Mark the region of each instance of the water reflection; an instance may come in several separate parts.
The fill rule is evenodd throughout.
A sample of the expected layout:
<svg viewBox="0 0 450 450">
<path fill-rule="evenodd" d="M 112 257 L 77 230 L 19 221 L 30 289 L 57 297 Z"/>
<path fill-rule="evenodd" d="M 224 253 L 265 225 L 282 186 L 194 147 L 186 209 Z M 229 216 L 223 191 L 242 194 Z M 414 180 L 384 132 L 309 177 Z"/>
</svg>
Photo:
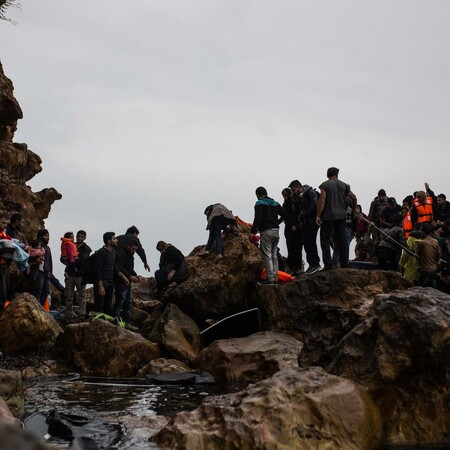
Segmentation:
<svg viewBox="0 0 450 450">
<path fill-rule="evenodd" d="M 124 437 L 117 445 L 109 448 L 138 449 L 159 448 L 149 444 L 147 440 L 150 434 L 161 427 L 161 416 L 169 417 L 181 411 L 191 410 L 199 406 L 205 397 L 212 395 L 219 395 L 238 391 L 246 386 L 239 384 L 215 385 L 156 385 L 134 384 L 129 386 L 118 383 L 114 386 L 98 384 L 86 384 L 82 380 L 66 383 L 64 378 L 55 377 L 38 379 L 27 381 L 25 388 L 26 412 L 30 413 L 38 411 L 47 412 L 54 410 L 66 413 L 82 415 L 94 419 L 124 424 Z M 53 439 L 53 442 L 63 444 L 60 440 Z M 98 445 L 103 446 L 100 438 Z"/>
</svg>

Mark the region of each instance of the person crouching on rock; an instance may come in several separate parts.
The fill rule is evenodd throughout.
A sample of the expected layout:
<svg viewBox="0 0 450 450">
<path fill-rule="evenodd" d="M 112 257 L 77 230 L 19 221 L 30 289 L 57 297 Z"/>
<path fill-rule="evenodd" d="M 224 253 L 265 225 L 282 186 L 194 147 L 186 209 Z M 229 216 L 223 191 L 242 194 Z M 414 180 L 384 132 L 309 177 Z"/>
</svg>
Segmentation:
<svg viewBox="0 0 450 450">
<path fill-rule="evenodd" d="M 155 277 L 158 289 L 163 289 L 167 287 L 171 288 L 176 286 L 187 279 L 188 275 L 187 267 L 184 255 L 175 247 L 171 244 L 160 240 L 157 244 L 156 248 L 161 254 L 159 266 L 161 268 L 155 272 Z"/>
<path fill-rule="evenodd" d="M 199 254 L 201 256 L 209 254 L 214 243 L 215 243 L 216 255 L 216 262 L 222 258 L 222 239 L 221 232 L 229 226 L 236 226 L 236 220 L 231 211 L 223 205 L 219 203 L 213 205 L 209 205 L 205 210 L 204 213 L 207 217 L 207 225 L 206 229 L 209 230 L 209 237 L 204 251 Z"/>
</svg>

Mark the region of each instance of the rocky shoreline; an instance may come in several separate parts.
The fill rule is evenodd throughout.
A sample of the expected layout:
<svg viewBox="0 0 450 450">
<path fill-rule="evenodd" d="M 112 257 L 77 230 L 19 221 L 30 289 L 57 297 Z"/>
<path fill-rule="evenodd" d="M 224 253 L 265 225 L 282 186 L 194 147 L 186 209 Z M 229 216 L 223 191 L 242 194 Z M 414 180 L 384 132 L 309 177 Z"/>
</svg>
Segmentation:
<svg viewBox="0 0 450 450">
<path fill-rule="evenodd" d="M 28 294 L 17 297 L 0 319 L 0 341 L 10 368 L 25 364 L 13 379 L 21 379 L 25 376 L 44 376 L 64 370 L 90 375 L 114 377 L 134 377 L 191 371 L 209 371 L 219 382 L 244 381 L 253 383 L 238 393 L 207 398 L 198 409 L 177 414 L 151 439 L 163 448 L 208 449 L 234 448 L 297 449 L 316 448 L 377 449 L 383 446 L 418 445 L 450 445 L 450 296 L 433 289 L 413 287 L 395 272 L 336 269 L 277 286 L 257 286 L 256 281 L 260 265 L 259 252 L 248 243 L 247 229 L 242 228 L 239 236 L 227 236 L 224 241 L 225 257 L 217 265 L 199 256 L 200 246 L 188 255 L 189 281 L 159 295 L 153 288 L 153 279 L 134 286 L 133 324 L 138 331 L 134 332 L 100 320 L 62 326 Z M 264 331 L 245 337 L 215 341 L 206 348 L 201 348 L 200 330 L 206 328 L 206 318 L 218 319 L 250 307 L 259 307 Z M 22 352 L 35 358 L 21 357 Z"/>
</svg>

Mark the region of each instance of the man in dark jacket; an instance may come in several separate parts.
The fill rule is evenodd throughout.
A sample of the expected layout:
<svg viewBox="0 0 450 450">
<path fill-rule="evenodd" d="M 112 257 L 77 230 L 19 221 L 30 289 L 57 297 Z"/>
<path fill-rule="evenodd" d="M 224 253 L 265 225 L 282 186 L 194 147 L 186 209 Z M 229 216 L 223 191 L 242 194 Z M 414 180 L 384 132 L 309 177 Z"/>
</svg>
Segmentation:
<svg viewBox="0 0 450 450">
<path fill-rule="evenodd" d="M 285 234 L 287 250 L 288 254 L 287 259 L 287 263 L 294 277 L 300 275 L 302 267 L 303 230 L 301 229 L 299 217 L 301 212 L 301 194 L 297 187 L 299 182 L 295 179 L 289 186 L 291 193 L 290 198 L 284 201 L 283 205 L 283 209 L 289 217 L 289 222 L 285 224 Z"/>
<path fill-rule="evenodd" d="M 133 239 L 137 240 L 139 246 L 136 252 L 142 261 L 144 266 L 145 270 L 150 271 L 150 268 L 148 264 L 146 254 L 144 249 L 138 237 L 139 231 L 136 226 L 133 225 L 127 229 L 125 234 L 117 237 L 118 243 L 117 248 L 121 248 L 125 247 L 130 240 Z"/>
<path fill-rule="evenodd" d="M 251 230 L 254 234 L 260 231 L 260 249 L 266 270 L 267 278 L 265 282 L 259 284 L 265 284 L 272 285 L 276 283 L 278 279 L 278 252 L 277 248 L 279 240 L 279 229 L 280 217 L 290 225 L 288 216 L 279 203 L 268 197 L 266 189 L 261 186 L 256 189 L 256 195 L 258 199 L 255 205 L 255 215 L 253 225 Z"/>
<path fill-rule="evenodd" d="M 300 200 L 300 210 L 298 218 L 299 222 L 299 226 L 302 231 L 302 241 L 301 245 L 305 248 L 307 263 L 308 261 L 309 266 L 305 273 L 307 275 L 311 275 L 321 269 L 316 240 L 319 227 L 317 225 L 315 220 L 316 216 L 318 195 L 310 186 L 301 184 L 298 180 L 293 180 L 289 186 L 292 190 L 293 194 L 299 196 Z"/>
<path fill-rule="evenodd" d="M 380 189 L 377 196 L 371 203 L 368 216 L 369 221 L 374 223 L 377 228 L 371 226 L 371 231 L 372 237 L 374 241 L 378 240 L 380 236 L 380 231 L 378 230 L 381 226 L 381 212 L 388 204 L 388 200 L 385 189 Z"/>
<path fill-rule="evenodd" d="M 175 287 L 179 284 L 187 279 L 188 273 L 184 255 L 177 248 L 170 244 L 160 240 L 157 244 L 156 248 L 161 254 L 159 266 L 160 268 L 155 273 L 155 277 L 158 289 L 162 289 L 166 287 Z"/>
<path fill-rule="evenodd" d="M 23 232 L 24 221 L 22 216 L 17 213 L 11 216 L 10 221 L 6 229 L 6 234 L 13 238 L 17 239 L 26 246 L 27 244 L 27 240 Z"/>
<path fill-rule="evenodd" d="M 446 195 L 442 193 L 437 196 L 437 204 L 435 210 L 435 222 L 437 226 L 441 227 L 444 222 L 449 218 L 450 218 L 450 203 L 446 199 Z"/>
<path fill-rule="evenodd" d="M 119 276 L 125 282 L 127 281 L 126 276 L 117 274 L 115 263 L 115 259 L 117 244 L 117 238 L 114 232 L 105 232 L 103 238 L 104 246 L 96 252 L 93 270 L 94 274 L 94 308 L 95 312 L 111 315 L 112 313 L 112 304 L 114 289 L 114 281 L 115 275 Z"/>
<path fill-rule="evenodd" d="M 115 264 L 114 286 L 115 292 L 115 303 L 113 313 L 113 317 L 121 317 L 126 323 L 130 323 L 131 317 L 132 294 L 131 287 L 133 282 L 140 282 L 134 269 L 134 255 L 139 247 L 139 243 L 137 239 L 133 238 L 127 243 L 125 247 L 119 248 L 116 253 Z"/>
</svg>

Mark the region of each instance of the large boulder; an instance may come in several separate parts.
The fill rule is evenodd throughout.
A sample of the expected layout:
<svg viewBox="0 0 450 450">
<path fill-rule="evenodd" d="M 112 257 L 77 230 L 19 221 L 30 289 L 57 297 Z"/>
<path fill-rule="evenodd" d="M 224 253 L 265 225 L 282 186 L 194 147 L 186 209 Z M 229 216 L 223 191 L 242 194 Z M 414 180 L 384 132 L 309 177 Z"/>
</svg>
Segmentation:
<svg viewBox="0 0 450 450">
<path fill-rule="evenodd" d="M 368 312 L 376 294 L 387 293 L 397 289 L 404 290 L 411 286 L 410 282 L 402 278 L 400 274 L 387 271 L 369 271 L 345 269 L 335 269 L 314 274 L 309 277 L 303 277 L 299 280 L 277 286 L 257 286 L 252 297 L 253 302 L 259 307 L 264 328 L 293 335 L 303 342 L 304 346 L 300 358 L 301 365 L 306 367 L 312 365 L 327 366 L 335 355 L 336 348 L 343 337 L 364 320 Z"/>
<path fill-rule="evenodd" d="M 218 340 L 200 352 L 197 362 L 200 369 L 211 373 L 217 381 L 258 381 L 270 377 L 275 373 L 289 367 L 298 367 L 298 360 L 302 347 L 302 343 L 288 335 L 272 332 L 260 332 L 244 338 Z"/>
<path fill-rule="evenodd" d="M 7 404 L 4 399 L 0 396 L 0 424 L 5 424 L 17 427 L 19 427 L 21 424 L 20 420 L 14 417 Z"/>
<path fill-rule="evenodd" d="M 238 312 L 246 308 L 248 299 L 259 277 L 262 265 L 259 250 L 249 242 L 249 230 L 245 227 L 239 231 L 239 235 L 226 234 L 223 240 L 223 258 L 216 263 L 214 254 L 206 256 L 200 256 L 204 246 L 198 246 L 186 257 L 189 273 L 188 279 L 174 288 L 165 290 L 160 298 L 163 302 L 176 304 L 199 323 L 207 319 L 219 319 Z"/>
<path fill-rule="evenodd" d="M 168 304 L 164 311 L 156 323 L 150 335 L 150 340 L 157 342 L 160 346 L 164 350 L 173 357 L 182 361 L 188 364 L 192 364 L 195 360 L 200 350 L 200 332 L 198 327 L 194 321 L 186 314 L 181 311 L 176 305 Z"/>
<path fill-rule="evenodd" d="M 17 352 L 28 350 L 41 348 L 46 349 L 53 347 L 57 336 L 63 331 L 51 314 L 45 311 L 35 297 L 28 293 L 24 293 L 17 296 L 4 311 L 0 318 L 0 348 L 6 352 Z"/>
<path fill-rule="evenodd" d="M 22 378 L 20 371 L 15 371 L 0 369 L 0 397 L 6 402 L 13 415 L 17 417 L 23 415 L 24 411 L 24 402 Z"/>
<path fill-rule="evenodd" d="M 65 353 L 66 358 L 83 372 L 83 374 L 110 377 L 132 377 L 151 360 L 159 357 L 159 347 L 154 343 L 149 341 L 138 334 L 102 320 L 94 320 L 86 323 L 70 325 L 66 327 L 64 333 L 58 340 L 58 348 Z"/>
<path fill-rule="evenodd" d="M 163 374 L 182 373 L 191 371 L 191 369 L 188 365 L 181 361 L 173 359 L 158 358 L 152 360 L 137 373 L 137 377 L 144 377 L 147 375 L 158 375 Z"/>
<path fill-rule="evenodd" d="M 381 438 L 381 422 L 376 408 L 371 399 L 351 381 L 328 374 L 322 369 L 317 367 L 306 369 L 288 369 L 277 373 L 271 378 L 257 383 L 238 393 L 208 398 L 195 411 L 178 413 L 164 429 L 151 439 L 161 446 L 191 450 L 247 449 L 274 450 L 334 449 L 361 450 L 378 448 Z"/>
<path fill-rule="evenodd" d="M 352 330 L 343 338 L 337 349 L 335 356 L 328 367 L 329 371 L 352 379 L 369 387 L 375 401 L 379 405 L 385 424 L 387 441 L 394 444 L 417 443 L 450 443 L 450 296 L 431 288 L 415 288 L 376 296 L 367 319 Z"/>
<path fill-rule="evenodd" d="M 41 442 L 37 436 L 31 432 L 19 428 L 15 425 L 0 422 L 0 450 L 56 450 L 62 447 L 56 447 L 47 445 Z"/>
</svg>

